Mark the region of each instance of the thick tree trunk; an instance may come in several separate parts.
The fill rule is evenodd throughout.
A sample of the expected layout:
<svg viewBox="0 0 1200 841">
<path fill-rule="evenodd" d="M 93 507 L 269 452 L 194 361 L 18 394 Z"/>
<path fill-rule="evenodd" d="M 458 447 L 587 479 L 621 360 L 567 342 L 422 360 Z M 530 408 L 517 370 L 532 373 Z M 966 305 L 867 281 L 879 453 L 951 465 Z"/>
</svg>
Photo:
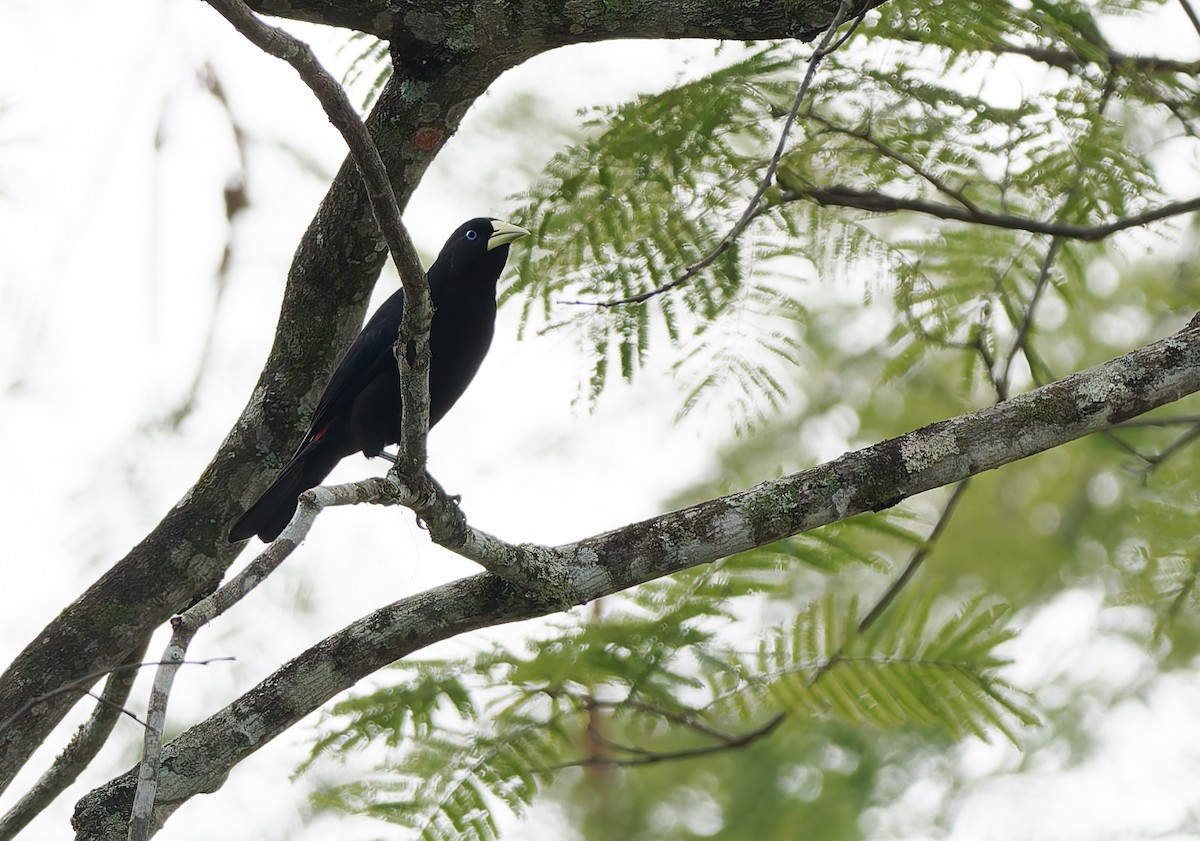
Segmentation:
<svg viewBox="0 0 1200 841">
<path fill-rule="evenodd" d="M 159 625 L 216 587 L 241 548 L 225 543 L 225 527 L 265 486 L 278 464 L 275 457 L 264 459 L 261 453 L 289 453 L 303 430 L 301 406 L 313 407 L 333 364 L 360 326 L 370 293 L 387 253 L 354 163 L 346 160 L 295 252 L 272 352 L 245 409 L 193 488 L 172 508 L 157 527 L 37 635 L 0 678 L 0 723 L 8 723 L 0 739 L 0 792 L 91 684 L 87 676 L 124 664 Z M 453 13 L 436 0 L 402 0 L 390 3 L 318 0 L 253 4 L 265 13 L 359 29 L 390 39 L 396 67 L 367 122 L 389 172 L 400 208 L 404 208 L 429 164 L 474 101 L 502 72 L 537 54 L 563 45 L 623 37 L 654 38 L 810 39 L 833 20 L 838 0 L 663 0 L 653 3 L 616 4 L 595 0 L 457 3 Z"/>
</svg>

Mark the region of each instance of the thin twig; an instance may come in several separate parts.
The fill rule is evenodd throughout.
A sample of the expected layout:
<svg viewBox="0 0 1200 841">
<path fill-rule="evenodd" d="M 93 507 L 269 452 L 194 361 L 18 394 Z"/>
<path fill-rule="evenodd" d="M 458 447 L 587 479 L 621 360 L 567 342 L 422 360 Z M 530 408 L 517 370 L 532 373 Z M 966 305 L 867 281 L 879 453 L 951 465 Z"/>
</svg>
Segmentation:
<svg viewBox="0 0 1200 841">
<path fill-rule="evenodd" d="M 1198 35 L 1200 33 L 1200 17 L 1192 7 L 1189 0 L 1179 0 L 1185 14 L 1196 30 Z"/>
<path fill-rule="evenodd" d="M 120 667 L 109 672 L 103 691 L 98 695 L 88 692 L 99 701 L 87 720 L 78 730 L 50 767 L 7 813 L 0 820 L 0 841 L 8 841 L 13 838 L 64 791 L 91 762 L 107 741 L 121 715 L 126 714 L 140 722 L 136 715 L 124 707 L 136 678 L 138 664 Z M 133 659 L 140 660 L 144 655 L 148 638 L 138 651 L 132 653 Z"/>
<path fill-rule="evenodd" d="M 841 186 L 823 187 L 791 185 L 781 194 L 784 201 L 811 199 L 824 206 L 846 207 L 879 213 L 915 212 L 951 221 L 956 221 L 1090 242 L 1100 241 L 1116 233 L 1200 209 L 1200 196 L 1182 201 L 1168 203 L 1132 216 L 1093 226 L 1048 222 L 1015 215 L 982 211 L 975 212 L 951 205 Z"/>
<path fill-rule="evenodd" d="M 860 634 L 869 629 L 887 609 L 902 589 L 911 579 L 932 550 L 952 517 L 959 502 L 971 483 L 969 478 L 957 484 L 950 498 L 944 507 L 925 542 L 913 552 L 901 573 L 858 624 L 857 629 Z"/>
<path fill-rule="evenodd" d="M 1160 467 L 1169 458 L 1191 444 L 1200 437 L 1200 424 L 1183 433 L 1155 456 L 1143 456 L 1147 462 L 1137 473 L 1144 478 L 1148 476 Z"/>
<path fill-rule="evenodd" d="M 106 697 L 103 693 L 99 694 L 91 690 L 87 690 L 85 694 L 89 697 L 93 698 L 99 705 L 107 706 L 114 710 L 118 715 L 125 715 L 143 727 L 148 727 L 147 723 L 131 710 L 123 706 L 123 702 L 116 702 Z M 129 679 L 131 683 L 134 677 L 130 675 Z M 108 682 L 106 682 L 106 692 Z"/>
<path fill-rule="evenodd" d="M 164 665 L 160 660 L 151 662 L 127 663 L 112 668 L 93 671 L 57 688 L 29 700 L 19 708 L 0 724 L 0 734 L 4 733 L 9 727 L 17 721 L 31 708 L 57 695 L 75 692 L 82 694 L 90 694 L 85 689 L 91 684 L 101 678 L 128 670 Z M 185 661 L 185 665 L 208 665 L 215 662 L 232 661 L 234 657 L 217 657 L 203 660 Z"/>
<path fill-rule="evenodd" d="M 1056 259 L 1062 244 L 1062 237 L 1053 237 L 1043 258 L 1032 294 L 1024 309 L 1018 331 L 1004 359 L 1003 366 L 997 380 L 1002 389 L 998 396 L 1000 400 L 1007 399 L 1010 382 L 1011 371 L 1016 355 L 1023 350 L 1027 350 L 1026 343 L 1033 325 L 1033 315 L 1040 298 L 1049 282 L 1050 271 Z"/>
<path fill-rule="evenodd" d="M 742 735 L 712 745 L 677 751 L 658 753 L 649 753 L 626 759 L 616 759 L 599 756 L 593 756 L 582 759 L 550 766 L 547 770 L 558 770 L 574 767 L 583 767 L 599 765 L 618 766 L 637 766 L 655 764 L 668 761 L 674 761 L 698 758 L 733 749 L 745 747 L 773 732 L 786 718 L 786 713 L 778 713 L 763 725 Z M 612 748 L 642 754 L 643 750 L 612 743 Z"/>
<path fill-rule="evenodd" d="M 739 219 L 715 248 L 700 260 L 688 266 L 682 274 L 666 284 L 634 296 L 608 301 L 558 301 L 564 304 L 581 305 L 605 308 L 641 303 L 685 284 L 727 252 L 747 228 L 766 208 L 763 204 L 763 197 L 773 184 L 776 172 L 786 147 L 789 134 L 821 60 L 844 42 L 833 43 L 833 38 L 838 28 L 848 19 L 857 3 L 852 0 L 843 0 L 833 19 L 811 57 L 786 119 L 774 152 L 756 190 Z"/>
<path fill-rule="evenodd" d="M 983 212 L 974 202 L 961 191 L 951 187 L 933 173 L 923 168 L 918 161 L 892 148 L 882 141 L 867 128 L 856 130 L 839 124 L 819 113 L 811 111 L 806 114 L 806 118 L 825 126 L 829 131 L 861 140 L 869 145 L 885 157 L 900 164 L 925 181 L 941 193 L 962 205 L 966 209 L 974 213 Z"/>
<path fill-rule="evenodd" d="M 1159 418 L 1135 418 L 1120 424 L 1117 429 L 1140 427 L 1166 427 L 1182 425 L 1200 425 L 1200 415 L 1190 414 L 1188 415 L 1171 416 Z"/>
<path fill-rule="evenodd" d="M 156 829 L 153 814 L 159 774 L 167 708 L 172 685 L 179 666 L 185 663 L 184 654 L 196 632 L 245 597 L 291 554 L 311 525 L 319 509 L 310 491 L 300 496 L 299 513 L 284 530 L 282 534 L 235 576 L 215 591 L 172 620 L 173 634 L 165 649 L 156 674 L 147 711 L 147 726 L 144 736 L 142 757 L 138 772 L 138 782 L 130 815 L 128 841 L 147 841 Z"/>
<path fill-rule="evenodd" d="M 603 706 L 611 708 L 630 708 L 652 715 L 657 716 L 696 731 L 719 741 L 728 742 L 738 738 L 714 729 L 693 717 L 686 715 L 633 699 L 627 698 L 617 702 L 608 702 L 594 701 L 595 706 Z"/>
<path fill-rule="evenodd" d="M 1111 72 L 1126 74 L 1131 72 L 1144 74 L 1171 73 L 1192 76 L 1200 72 L 1200 62 L 1180 60 L 1152 55 L 1133 55 L 1114 51 L 1092 41 L 1098 52 L 1096 56 L 1084 57 L 1073 51 L 1005 44 L 992 44 L 986 50 L 976 50 L 991 55 L 1018 55 L 1039 63 L 1074 73 L 1089 65 L 1100 66 Z M 892 37 L 897 40 L 928 46 L 931 40 L 912 34 L 900 34 Z M 1186 13 L 1194 20 L 1195 13 L 1188 5 L 1187 0 L 1181 0 Z"/>
</svg>

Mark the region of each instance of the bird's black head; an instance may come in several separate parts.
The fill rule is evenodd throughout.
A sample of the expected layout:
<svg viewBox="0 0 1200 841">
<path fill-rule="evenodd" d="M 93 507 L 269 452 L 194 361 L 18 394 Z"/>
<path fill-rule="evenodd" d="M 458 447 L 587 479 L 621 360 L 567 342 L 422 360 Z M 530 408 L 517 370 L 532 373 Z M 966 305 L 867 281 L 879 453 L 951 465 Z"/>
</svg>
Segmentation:
<svg viewBox="0 0 1200 841">
<path fill-rule="evenodd" d="M 456 276 L 476 276 L 483 280 L 494 282 L 499 278 L 508 255 L 510 243 L 529 235 L 527 230 L 497 219 L 479 217 L 466 222 L 453 232 L 443 247 L 434 265 Z"/>
</svg>

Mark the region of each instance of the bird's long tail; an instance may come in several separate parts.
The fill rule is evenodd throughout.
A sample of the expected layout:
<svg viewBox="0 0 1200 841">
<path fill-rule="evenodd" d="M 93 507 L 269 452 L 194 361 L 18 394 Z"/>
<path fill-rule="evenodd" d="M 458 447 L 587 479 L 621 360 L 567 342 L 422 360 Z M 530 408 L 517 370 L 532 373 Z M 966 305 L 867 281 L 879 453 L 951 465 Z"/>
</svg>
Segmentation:
<svg viewBox="0 0 1200 841">
<path fill-rule="evenodd" d="M 265 542 L 269 543 L 277 537 L 288 524 L 296 511 L 299 495 L 305 491 L 320 484 L 343 456 L 315 441 L 293 457 L 255 503 L 231 526 L 228 538 L 230 542 L 246 539 L 256 534 Z"/>
</svg>

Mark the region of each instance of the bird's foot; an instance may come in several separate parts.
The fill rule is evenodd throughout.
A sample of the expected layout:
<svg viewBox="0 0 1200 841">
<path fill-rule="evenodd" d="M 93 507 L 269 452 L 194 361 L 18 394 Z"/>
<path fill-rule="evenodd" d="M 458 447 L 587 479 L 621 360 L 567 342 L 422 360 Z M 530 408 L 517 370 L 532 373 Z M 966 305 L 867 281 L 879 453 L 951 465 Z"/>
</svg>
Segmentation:
<svg viewBox="0 0 1200 841">
<path fill-rule="evenodd" d="M 398 462 L 398 456 L 381 449 L 375 456 L 383 459 L 394 465 Z"/>
</svg>

